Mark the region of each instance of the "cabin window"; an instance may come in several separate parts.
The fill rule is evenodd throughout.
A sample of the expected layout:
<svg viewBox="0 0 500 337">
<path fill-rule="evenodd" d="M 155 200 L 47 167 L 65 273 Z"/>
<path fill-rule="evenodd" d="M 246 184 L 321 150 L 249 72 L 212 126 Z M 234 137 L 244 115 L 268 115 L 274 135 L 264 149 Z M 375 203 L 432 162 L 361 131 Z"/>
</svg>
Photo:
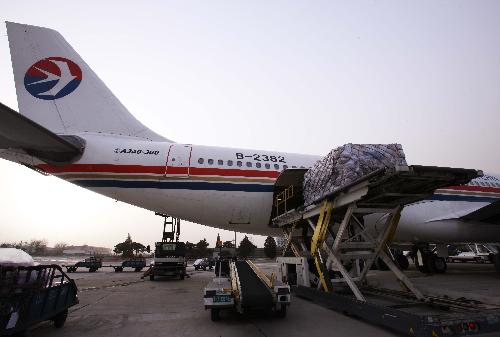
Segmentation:
<svg viewBox="0 0 500 337">
<path fill-rule="evenodd" d="M 204 159 L 203 158 L 199 158 L 198 161 L 199 164 L 203 164 L 204 163 Z"/>
<path fill-rule="evenodd" d="M 285 170 L 289 167 L 287 165 L 283 165 L 283 169 Z"/>
<path fill-rule="evenodd" d="M 270 164 L 268 163 L 266 163 L 265 166 L 266 169 L 270 169 Z"/>
<path fill-rule="evenodd" d="M 259 162 L 257 162 L 256 165 L 257 168 L 261 168 L 261 163 Z"/>
<path fill-rule="evenodd" d="M 252 163 L 250 162 L 246 162 L 246 166 L 248 167 L 252 167 Z"/>
<path fill-rule="evenodd" d="M 279 170 L 279 168 L 280 168 L 278 164 L 274 164 L 274 168 L 277 170 Z"/>
<path fill-rule="evenodd" d="M 227 162 L 227 166 L 233 166 L 233 161 L 232 160 L 228 160 Z"/>
<path fill-rule="evenodd" d="M 242 162 L 241 161 L 237 161 L 237 165 L 238 167 L 242 167 Z"/>
<path fill-rule="evenodd" d="M 209 165 L 213 165 L 214 164 L 214 160 L 212 159 L 208 159 L 208 163 Z"/>
<path fill-rule="evenodd" d="M 218 165 L 221 166 L 223 165 L 224 161 L 219 159 L 218 161 Z"/>
<path fill-rule="evenodd" d="M 298 168 L 296 166 L 292 166 L 292 168 Z"/>
</svg>

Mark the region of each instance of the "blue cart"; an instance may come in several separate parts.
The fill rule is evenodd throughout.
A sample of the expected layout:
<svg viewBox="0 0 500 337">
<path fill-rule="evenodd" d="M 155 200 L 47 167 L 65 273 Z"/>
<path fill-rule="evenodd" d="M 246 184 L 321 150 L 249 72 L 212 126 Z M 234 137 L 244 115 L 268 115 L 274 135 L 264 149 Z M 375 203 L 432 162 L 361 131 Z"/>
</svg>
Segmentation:
<svg viewBox="0 0 500 337">
<path fill-rule="evenodd" d="M 6 336 L 16 334 L 21 334 L 37 323 L 48 320 L 53 321 L 56 328 L 61 328 L 65 323 L 68 313 L 68 308 L 78 303 L 76 283 L 66 275 L 58 265 L 40 265 L 31 267 L 0 267 L 0 336 Z"/>
</svg>

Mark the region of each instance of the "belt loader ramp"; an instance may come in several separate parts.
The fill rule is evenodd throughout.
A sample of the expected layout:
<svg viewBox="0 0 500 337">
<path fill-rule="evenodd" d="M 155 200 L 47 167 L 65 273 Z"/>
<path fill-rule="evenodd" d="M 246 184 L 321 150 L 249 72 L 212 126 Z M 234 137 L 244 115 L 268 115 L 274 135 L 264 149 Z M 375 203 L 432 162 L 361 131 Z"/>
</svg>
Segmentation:
<svg viewBox="0 0 500 337">
<path fill-rule="evenodd" d="M 227 309 L 235 309 L 240 313 L 250 310 L 267 310 L 271 309 L 275 311 L 278 317 L 286 317 L 286 308 L 290 303 L 290 287 L 283 283 L 274 279 L 274 277 L 269 278 L 254 264 L 250 261 L 226 261 L 218 261 L 216 267 L 216 277 L 204 288 L 204 301 L 205 309 L 211 309 L 211 318 L 214 322 L 220 319 L 220 310 Z"/>
<path fill-rule="evenodd" d="M 420 166 L 399 166 L 393 170 L 379 169 L 307 205 L 301 204 L 301 183 L 290 184 L 297 176 L 297 172 L 283 173 L 275 183 L 279 190 L 275 192 L 275 216 L 272 220 L 273 226 L 282 228 L 286 236 L 284 252 L 291 251 L 295 257 L 280 257 L 278 279 L 292 283 L 296 295 L 321 303 L 332 309 L 351 314 L 375 324 L 382 325 L 410 336 L 428 337 L 469 335 L 500 330 L 500 308 L 441 297 L 429 297 L 419 291 L 393 261 L 390 255 L 389 245 L 396 231 L 402 210 L 405 205 L 423 200 L 432 194 L 435 189 L 445 186 L 464 184 L 482 173 L 474 170 Z M 367 277 L 368 272 L 376 259 L 382 259 L 401 285 L 402 291 L 369 287 Z M 386 214 L 377 225 L 376 231 L 365 226 L 362 216 L 373 213 Z"/>
</svg>

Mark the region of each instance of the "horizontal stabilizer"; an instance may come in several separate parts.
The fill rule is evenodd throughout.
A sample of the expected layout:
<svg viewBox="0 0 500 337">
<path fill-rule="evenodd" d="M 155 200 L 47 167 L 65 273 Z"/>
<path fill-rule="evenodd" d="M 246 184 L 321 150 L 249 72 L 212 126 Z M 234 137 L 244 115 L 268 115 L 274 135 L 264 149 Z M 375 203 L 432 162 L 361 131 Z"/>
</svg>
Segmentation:
<svg viewBox="0 0 500 337">
<path fill-rule="evenodd" d="M 487 223 L 500 225 L 500 200 L 490 204 L 477 210 L 462 217 L 462 219 L 467 220 L 471 220 L 483 222 Z"/>
<path fill-rule="evenodd" d="M 1 103 L 0 104 L 0 149 L 19 149 L 23 150 L 27 153 L 50 163 L 60 164 L 72 162 L 82 154 L 84 147 L 84 142 L 81 138 L 74 136 L 60 136 L 50 131 L 27 118 Z"/>
</svg>

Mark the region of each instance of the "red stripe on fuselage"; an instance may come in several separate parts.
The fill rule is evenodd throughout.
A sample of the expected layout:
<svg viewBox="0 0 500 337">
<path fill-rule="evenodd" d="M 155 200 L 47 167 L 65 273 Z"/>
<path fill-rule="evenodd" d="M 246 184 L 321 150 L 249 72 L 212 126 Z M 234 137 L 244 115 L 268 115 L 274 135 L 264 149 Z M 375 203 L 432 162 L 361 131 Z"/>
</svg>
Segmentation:
<svg viewBox="0 0 500 337">
<path fill-rule="evenodd" d="M 166 167 L 164 166 L 121 165 L 105 164 L 72 164 L 61 166 L 56 166 L 45 164 L 41 164 L 37 167 L 49 173 L 55 174 L 70 173 L 105 173 L 152 174 L 165 174 Z M 190 167 L 189 170 L 190 175 L 202 175 L 225 176 L 261 177 L 277 178 L 281 172 L 275 171 L 244 170 L 240 169 L 206 168 Z M 173 167 L 171 166 L 167 168 L 168 174 L 187 174 L 188 167 Z"/>
<path fill-rule="evenodd" d="M 468 185 L 464 185 L 462 186 L 451 186 L 440 189 L 441 190 L 447 190 L 468 191 L 485 192 L 496 193 L 500 193 L 500 188 L 493 187 L 475 186 Z"/>
</svg>

